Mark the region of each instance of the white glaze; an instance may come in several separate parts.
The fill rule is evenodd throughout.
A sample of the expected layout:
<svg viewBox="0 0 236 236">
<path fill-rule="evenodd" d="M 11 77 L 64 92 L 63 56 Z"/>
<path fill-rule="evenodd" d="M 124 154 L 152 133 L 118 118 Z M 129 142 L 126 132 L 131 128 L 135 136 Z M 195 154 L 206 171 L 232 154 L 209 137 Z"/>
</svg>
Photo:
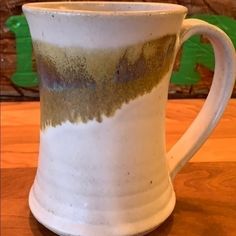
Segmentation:
<svg viewBox="0 0 236 236">
<path fill-rule="evenodd" d="M 104 118 L 102 124 L 92 120 L 85 124 L 81 123 L 73 124 L 67 122 L 55 127 L 48 127 L 41 132 L 39 165 L 36 178 L 30 194 L 29 202 L 31 210 L 37 219 L 47 227 L 58 234 L 62 235 L 83 236 L 121 236 L 142 235 L 155 228 L 168 217 L 174 208 L 175 196 L 169 176 L 165 153 L 164 124 L 165 106 L 167 95 L 170 72 L 163 79 L 161 83 L 153 89 L 151 93 L 137 98 L 116 111 L 114 117 Z M 170 34 L 179 34 L 185 13 L 184 8 L 150 3 L 144 3 L 150 6 L 159 6 L 159 10 L 140 11 L 141 3 L 115 3 L 122 8 L 130 6 L 133 10 L 117 12 L 113 11 L 103 12 L 99 11 L 57 10 L 46 10 L 36 4 L 23 7 L 27 17 L 33 39 L 53 44 L 61 47 L 110 48 L 127 46 L 146 41 Z M 168 154 L 168 164 L 173 177 L 177 172 L 196 151 L 207 138 L 219 119 L 230 96 L 234 82 L 235 68 L 234 48 L 223 32 L 208 24 L 197 20 L 186 20 L 182 29 L 181 43 L 187 38 L 199 32 L 207 35 L 213 43 L 216 54 L 216 73 L 210 95 L 199 116 L 187 132 Z M 78 3 L 82 5 L 88 3 Z M 110 3 L 100 3 L 109 5 Z"/>
<path fill-rule="evenodd" d="M 128 46 L 138 43 L 154 39 L 170 34 L 175 34 L 179 33 L 180 28 L 184 15 L 184 9 L 180 12 L 173 14 L 173 10 L 166 13 L 160 14 L 160 11 L 150 11 L 138 13 L 138 11 L 130 11 L 127 13 L 119 14 L 119 11 L 108 14 L 99 14 L 99 11 L 95 11 L 91 13 L 81 12 L 64 12 L 61 14 L 57 14 L 56 11 L 49 12 L 49 10 L 45 10 L 37 11 L 37 8 L 28 8 L 26 7 L 35 4 L 26 4 L 23 9 L 29 23 L 31 34 L 34 40 L 38 40 L 63 47 L 73 47 L 78 46 L 84 48 L 110 48 Z M 81 5 L 87 4 L 84 1 Z M 127 11 L 128 7 L 131 4 L 127 4 Z M 135 3 L 139 6 L 141 3 Z M 95 4 L 94 7 L 96 9 Z"/>
<path fill-rule="evenodd" d="M 30 203 L 32 211 L 41 222 L 58 231 L 78 235 L 92 236 L 129 235 L 145 232 L 159 224 L 170 214 L 174 206 L 175 198 L 168 172 L 165 155 L 164 134 L 164 110 L 166 99 L 169 75 L 167 75 L 157 87 L 149 94 L 139 97 L 135 100 L 122 106 L 113 117 L 108 118 L 104 117 L 102 124 L 96 121 L 74 124 L 67 122 L 55 127 L 48 127 L 41 132 L 39 164 L 36 179 L 31 194 Z M 76 228 L 71 227 L 76 221 Z"/>
</svg>

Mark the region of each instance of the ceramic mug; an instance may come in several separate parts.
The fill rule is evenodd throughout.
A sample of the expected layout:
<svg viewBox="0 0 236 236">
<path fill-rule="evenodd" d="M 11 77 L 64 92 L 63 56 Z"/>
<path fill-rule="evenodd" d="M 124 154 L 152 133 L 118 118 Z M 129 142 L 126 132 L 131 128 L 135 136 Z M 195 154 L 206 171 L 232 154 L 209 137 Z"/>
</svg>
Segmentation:
<svg viewBox="0 0 236 236">
<path fill-rule="evenodd" d="M 216 27 L 205 22 L 195 19 L 184 20 L 187 9 L 179 5 L 156 3 L 82 2 L 56 2 L 52 3 L 32 3 L 24 5 L 23 9 L 30 27 L 40 80 L 41 122 L 39 163 L 36 177 L 28 199 L 32 213 L 41 223 L 59 235 L 88 236 L 118 236 L 143 235 L 157 227 L 171 214 L 175 204 L 175 196 L 171 180 L 200 147 L 209 135 L 221 116 L 231 94 L 234 83 L 235 71 L 235 59 L 233 46 L 226 34 Z M 214 48 L 216 63 L 213 83 L 208 97 L 202 109 L 188 130 L 167 154 L 165 150 L 165 107 L 167 99 L 169 81 L 177 51 L 185 40 L 196 34 L 202 34 L 208 38 Z"/>
</svg>

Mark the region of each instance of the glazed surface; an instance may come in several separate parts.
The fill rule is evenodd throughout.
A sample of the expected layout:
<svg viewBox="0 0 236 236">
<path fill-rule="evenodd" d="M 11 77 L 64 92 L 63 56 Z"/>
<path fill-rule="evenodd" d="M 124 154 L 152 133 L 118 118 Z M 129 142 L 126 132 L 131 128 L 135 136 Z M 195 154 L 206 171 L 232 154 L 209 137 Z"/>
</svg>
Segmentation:
<svg viewBox="0 0 236 236">
<path fill-rule="evenodd" d="M 74 123 L 79 122 L 86 122 L 94 119 L 101 122 L 103 116 L 109 117 L 114 115 L 117 109 L 120 109 L 123 104 L 152 91 L 152 90 L 169 70 L 173 60 L 176 35 L 168 35 L 157 39 L 122 48 L 104 49 L 93 49 L 60 47 L 43 42 L 34 41 L 34 45 L 41 81 L 40 95 L 41 101 L 41 128 L 43 129 L 48 126 L 55 126 L 67 121 Z"/>
</svg>

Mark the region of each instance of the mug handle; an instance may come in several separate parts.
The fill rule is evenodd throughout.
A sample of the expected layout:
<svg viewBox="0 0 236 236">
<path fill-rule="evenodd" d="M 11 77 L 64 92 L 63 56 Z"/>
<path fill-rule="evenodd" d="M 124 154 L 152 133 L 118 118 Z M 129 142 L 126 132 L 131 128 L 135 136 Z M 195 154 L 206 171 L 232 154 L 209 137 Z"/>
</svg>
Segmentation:
<svg viewBox="0 0 236 236">
<path fill-rule="evenodd" d="M 167 160 L 169 165 L 170 175 L 172 179 L 174 178 L 181 168 L 185 165 L 187 161 L 191 159 L 196 152 L 206 140 L 220 119 L 231 96 L 235 80 L 236 69 L 235 58 L 235 51 L 232 43 L 225 33 L 217 27 L 198 19 L 185 19 L 183 23 L 181 30 L 179 41 L 179 49 L 183 42 L 192 36 L 197 34 L 201 34 L 207 37 L 214 49 L 215 59 L 215 67 L 213 80 L 211 88 L 207 98 L 201 110 L 188 129 L 167 154 Z"/>
</svg>

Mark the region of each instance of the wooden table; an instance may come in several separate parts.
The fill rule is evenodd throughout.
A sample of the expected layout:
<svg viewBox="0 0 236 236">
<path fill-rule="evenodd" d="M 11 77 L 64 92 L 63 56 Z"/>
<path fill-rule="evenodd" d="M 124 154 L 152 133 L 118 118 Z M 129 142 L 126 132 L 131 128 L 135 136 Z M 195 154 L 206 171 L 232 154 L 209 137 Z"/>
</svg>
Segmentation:
<svg viewBox="0 0 236 236">
<path fill-rule="evenodd" d="M 171 216 L 156 230 L 148 235 L 151 236 L 183 236 L 236 236 L 236 101 L 232 99 L 220 123 L 203 147 L 177 176 L 174 182 L 174 185 L 177 196 L 177 201 L 175 209 Z M 37 162 L 39 138 L 39 103 L 35 102 L 28 103 L 2 103 L 1 108 L 1 226 L 1 236 L 42 236 L 55 235 L 38 223 L 31 214 L 28 207 L 27 199 L 29 190 L 34 178 Z M 167 115 L 167 148 L 173 145 L 187 127 L 204 102 L 200 100 L 172 100 L 168 102 Z"/>
</svg>

